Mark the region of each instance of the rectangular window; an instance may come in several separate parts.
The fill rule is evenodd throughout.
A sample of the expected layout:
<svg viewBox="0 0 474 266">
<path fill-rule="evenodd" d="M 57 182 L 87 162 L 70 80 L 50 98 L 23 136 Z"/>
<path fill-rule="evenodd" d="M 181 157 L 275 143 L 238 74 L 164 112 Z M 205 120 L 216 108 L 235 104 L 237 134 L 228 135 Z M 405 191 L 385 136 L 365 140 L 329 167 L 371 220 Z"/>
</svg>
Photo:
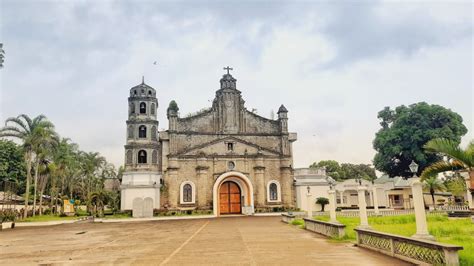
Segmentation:
<svg viewBox="0 0 474 266">
<path fill-rule="evenodd" d="M 234 150 L 234 146 L 233 143 L 227 143 L 227 147 L 228 151 L 233 151 Z"/>
</svg>

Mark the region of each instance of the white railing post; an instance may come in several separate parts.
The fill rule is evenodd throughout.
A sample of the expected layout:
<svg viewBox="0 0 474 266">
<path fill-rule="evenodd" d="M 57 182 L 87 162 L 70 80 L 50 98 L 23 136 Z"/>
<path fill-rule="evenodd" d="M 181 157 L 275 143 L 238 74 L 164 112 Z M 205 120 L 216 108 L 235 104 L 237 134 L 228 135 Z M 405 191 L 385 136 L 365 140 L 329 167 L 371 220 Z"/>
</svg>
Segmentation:
<svg viewBox="0 0 474 266">
<path fill-rule="evenodd" d="M 423 191 L 422 184 L 419 178 L 415 177 L 416 178 L 412 178 L 411 187 L 412 187 L 413 203 L 415 211 L 416 227 L 416 234 L 411 237 L 435 241 L 435 238 L 429 234 L 428 229 L 425 209 L 424 206 Z"/>
<path fill-rule="evenodd" d="M 371 228 L 368 223 L 367 211 L 366 207 L 367 207 L 365 199 L 365 195 L 366 187 L 364 186 L 360 186 L 357 188 L 358 194 L 358 201 L 360 220 L 360 224 L 358 227 L 358 228 L 363 229 L 371 229 Z"/>
<path fill-rule="evenodd" d="M 312 218 L 312 205 L 311 196 L 312 196 L 309 190 L 308 189 L 307 198 L 307 216 L 308 218 Z"/>
<path fill-rule="evenodd" d="M 375 183 L 373 186 L 373 200 L 374 210 L 376 215 L 379 215 L 378 197 L 377 194 L 377 186 Z"/>
<path fill-rule="evenodd" d="M 329 198 L 330 218 L 330 222 L 337 223 L 338 223 L 337 219 L 336 218 L 336 191 L 332 189 L 331 188 L 328 192 Z"/>
</svg>

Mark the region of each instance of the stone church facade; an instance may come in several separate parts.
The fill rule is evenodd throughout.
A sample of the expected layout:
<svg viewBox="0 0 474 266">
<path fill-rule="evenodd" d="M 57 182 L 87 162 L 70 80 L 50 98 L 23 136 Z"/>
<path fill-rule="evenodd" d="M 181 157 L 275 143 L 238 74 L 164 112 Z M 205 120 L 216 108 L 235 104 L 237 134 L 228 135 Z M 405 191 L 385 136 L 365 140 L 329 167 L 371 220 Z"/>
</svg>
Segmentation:
<svg viewBox="0 0 474 266">
<path fill-rule="evenodd" d="M 180 117 L 178 104 L 172 101 L 167 109 L 169 124 L 168 130 L 157 133 L 156 109 L 158 105 L 154 89 L 145 84 L 132 88 L 129 106 L 133 103 L 132 109 L 143 107 L 143 102 L 151 108 L 146 110 L 149 114 L 136 115 L 129 112 L 127 145 L 125 147 L 126 164 L 124 177 L 122 181 L 122 209 L 132 209 L 135 201 L 142 201 L 143 206 L 152 206 L 156 209 L 180 210 L 211 209 L 215 215 L 236 214 L 253 214 L 257 209 L 266 210 L 276 207 L 295 207 L 293 172 L 292 144 L 296 139 L 296 133 L 288 133 L 288 111 L 282 104 L 278 111 L 278 118 L 274 120 L 265 118 L 247 110 L 241 94 L 236 85 L 236 80 L 228 72 L 222 78 L 211 107 L 189 117 Z M 139 137 L 135 139 L 134 133 L 140 134 L 140 129 L 145 139 Z M 149 136 L 142 132 L 151 128 Z M 140 96 L 142 87 L 146 95 Z M 133 94 L 138 88 L 138 96 Z"/>
</svg>

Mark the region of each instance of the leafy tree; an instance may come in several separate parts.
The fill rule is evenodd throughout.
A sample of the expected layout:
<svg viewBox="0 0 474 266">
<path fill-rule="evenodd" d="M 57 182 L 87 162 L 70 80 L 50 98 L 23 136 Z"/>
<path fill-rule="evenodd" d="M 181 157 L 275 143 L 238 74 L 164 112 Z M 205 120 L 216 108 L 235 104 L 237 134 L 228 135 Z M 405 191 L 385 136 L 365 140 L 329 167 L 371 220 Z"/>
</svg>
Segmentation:
<svg viewBox="0 0 474 266">
<path fill-rule="evenodd" d="M 327 175 L 331 176 L 333 178 L 338 181 L 354 178 L 359 178 L 368 180 L 372 180 L 376 178 L 375 171 L 370 165 L 364 164 L 358 164 L 344 163 L 340 164 L 334 160 L 324 160 L 317 163 L 316 162 L 311 165 L 310 164 L 310 168 L 316 168 L 325 167 Z"/>
<path fill-rule="evenodd" d="M 429 192 L 432 198 L 433 206 L 433 207 L 437 207 L 435 205 L 434 195 L 436 191 L 445 191 L 446 189 L 441 180 L 440 180 L 435 176 L 431 176 L 423 181 L 423 185 L 425 190 Z"/>
<path fill-rule="evenodd" d="M 341 166 L 342 176 L 344 180 L 353 178 L 369 180 L 370 181 L 376 179 L 375 169 L 373 169 L 370 165 L 364 164 L 358 164 L 343 163 Z"/>
<path fill-rule="evenodd" d="M 438 105 L 430 105 L 424 102 L 420 102 L 409 106 L 402 105 L 397 107 L 393 110 L 387 107 L 378 113 L 378 118 L 381 120 L 380 125 L 383 127 L 377 132 L 373 143 L 373 147 L 377 152 L 374 158 L 374 165 L 377 170 L 387 173 L 390 176 L 396 176 L 411 177 L 412 175 L 408 166 L 412 160 L 416 161 L 419 166 L 419 173 L 423 171 L 425 167 L 439 160 L 440 156 L 436 154 L 426 152 L 422 147 L 429 141 L 436 138 L 445 138 L 459 145 L 462 136 L 467 133 L 467 129 L 462 122 L 462 117 L 458 114 L 450 110 Z"/>
<path fill-rule="evenodd" d="M 30 189 L 32 164 L 35 158 L 35 149 L 43 140 L 45 134 L 54 132 L 54 126 L 44 115 L 40 115 L 32 119 L 29 116 L 22 114 L 17 117 L 8 118 L 5 122 L 6 126 L 0 129 L 0 137 L 11 137 L 19 139 L 23 142 L 23 147 L 24 157 L 26 164 L 26 176 L 25 199 L 25 205 L 24 218 L 26 218 L 27 214 Z"/>
<path fill-rule="evenodd" d="M 20 146 L 11 141 L 5 140 L 0 140 L 0 180 L 8 180 L 16 182 L 20 188 L 25 180 L 25 173 L 26 167 L 25 162 L 23 156 L 23 152 Z"/>
<path fill-rule="evenodd" d="M 310 165 L 310 168 L 316 168 L 325 167 L 326 171 L 326 174 L 330 176 L 336 180 L 340 180 L 342 178 L 341 174 L 342 175 L 341 167 L 337 161 L 333 160 L 322 160 L 324 161 L 320 161 L 317 163 L 312 163 L 314 164 Z"/>
<path fill-rule="evenodd" d="M 466 149 L 462 149 L 459 145 L 459 142 L 446 139 L 435 139 L 428 142 L 424 147 L 428 152 L 440 154 L 449 157 L 445 160 L 441 159 L 433 163 L 422 172 L 421 177 L 423 179 L 436 175 L 443 172 L 452 171 L 468 171 L 471 179 L 474 178 L 474 141 L 470 142 Z"/>
<path fill-rule="evenodd" d="M 454 175 L 448 178 L 444 181 L 444 185 L 447 189 L 447 191 L 451 192 L 453 196 L 463 196 L 467 188 L 466 187 L 466 183 L 463 178 L 463 177 L 458 174 L 454 174 Z"/>
<path fill-rule="evenodd" d="M 316 200 L 316 204 L 320 204 L 322 208 L 323 213 L 324 212 L 325 206 L 325 205 L 329 204 L 329 199 L 324 197 L 318 197 Z"/>
</svg>

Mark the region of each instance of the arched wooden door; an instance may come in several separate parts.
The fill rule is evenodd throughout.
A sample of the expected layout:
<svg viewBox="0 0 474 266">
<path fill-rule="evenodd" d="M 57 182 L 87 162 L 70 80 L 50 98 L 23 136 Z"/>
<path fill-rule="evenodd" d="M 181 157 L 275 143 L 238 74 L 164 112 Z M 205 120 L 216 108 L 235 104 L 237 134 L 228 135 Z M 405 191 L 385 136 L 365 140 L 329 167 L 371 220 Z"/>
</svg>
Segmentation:
<svg viewBox="0 0 474 266">
<path fill-rule="evenodd" d="M 238 185 L 234 182 L 230 181 L 226 181 L 221 185 L 219 193 L 220 214 L 241 214 L 241 191 Z"/>
</svg>

